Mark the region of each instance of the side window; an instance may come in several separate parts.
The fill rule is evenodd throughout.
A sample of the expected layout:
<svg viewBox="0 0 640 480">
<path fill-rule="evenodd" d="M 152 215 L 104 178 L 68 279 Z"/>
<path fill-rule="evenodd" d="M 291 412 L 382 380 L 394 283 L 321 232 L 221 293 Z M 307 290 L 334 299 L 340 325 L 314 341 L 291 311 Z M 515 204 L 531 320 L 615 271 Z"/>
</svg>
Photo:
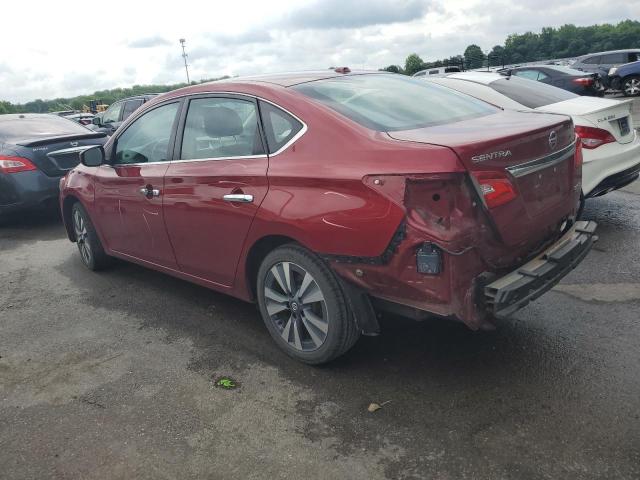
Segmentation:
<svg viewBox="0 0 640 480">
<path fill-rule="evenodd" d="M 538 80 L 538 73 L 537 71 L 529 70 L 522 70 L 518 71 L 514 71 L 513 73 L 517 76 L 528 79 L 536 81 Z"/>
<path fill-rule="evenodd" d="M 538 73 L 537 80 L 540 81 L 544 80 L 549 77 L 548 76 L 548 75 L 540 71 L 538 71 Z"/>
<path fill-rule="evenodd" d="M 125 102 L 124 106 L 122 119 L 123 121 L 129 117 L 133 112 L 143 104 L 143 100 L 130 100 Z"/>
<path fill-rule="evenodd" d="M 134 121 L 117 139 L 115 149 L 115 159 L 114 164 L 127 164 L 167 161 L 169 143 L 179 103 L 175 102 L 153 109 Z"/>
<path fill-rule="evenodd" d="M 600 57 L 601 59 L 600 63 L 603 64 L 621 64 L 625 62 L 625 57 L 627 56 L 623 53 L 613 53 L 615 54 L 610 54 L 604 55 Z"/>
<path fill-rule="evenodd" d="M 291 115 L 269 103 L 260 101 L 260 109 L 269 151 L 269 153 L 275 153 L 286 145 L 303 127 L 301 123 Z"/>
<path fill-rule="evenodd" d="M 102 123 L 109 123 L 118 122 L 120 118 L 120 113 L 123 106 L 123 102 L 119 102 L 110 106 L 104 113 L 102 117 Z"/>
<path fill-rule="evenodd" d="M 437 69 L 433 70 L 431 70 L 429 71 L 429 75 L 438 74 L 441 72 Z"/>
<path fill-rule="evenodd" d="M 426 71 L 421 71 L 417 73 L 413 76 L 415 77 L 419 77 L 424 76 L 426 75 Z"/>
<path fill-rule="evenodd" d="M 258 121 L 256 105 L 253 101 L 225 98 L 198 98 L 190 101 L 185 124 L 180 159 L 207 159 L 231 157 L 242 157 L 260 154 L 264 153 L 258 127 Z"/>
<path fill-rule="evenodd" d="M 628 58 L 626 62 L 625 63 L 635 62 L 636 61 L 640 60 L 640 52 L 632 52 L 628 54 Z"/>
</svg>

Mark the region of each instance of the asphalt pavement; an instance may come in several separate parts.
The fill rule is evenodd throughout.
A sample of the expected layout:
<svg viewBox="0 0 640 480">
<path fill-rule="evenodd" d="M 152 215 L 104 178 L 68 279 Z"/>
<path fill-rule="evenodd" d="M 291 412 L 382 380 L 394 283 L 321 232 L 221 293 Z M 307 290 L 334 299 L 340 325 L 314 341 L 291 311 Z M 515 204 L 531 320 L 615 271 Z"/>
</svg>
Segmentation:
<svg viewBox="0 0 640 480">
<path fill-rule="evenodd" d="M 254 306 L 122 261 L 101 274 L 87 271 L 54 213 L 22 217 L 0 226 L 0 478 L 5 479 L 379 479 L 639 479 L 640 467 L 640 181 L 622 190 L 588 201 L 584 217 L 598 221 L 600 241 L 583 263 L 553 290 L 490 332 L 471 332 L 464 325 L 440 321 L 417 322 L 387 315 L 382 318 L 383 336 L 362 338 L 351 352 L 323 368 L 301 365 L 282 354 L 271 340 Z M 215 386 L 219 377 L 230 377 L 238 386 L 230 391 Z M 390 402 L 374 413 L 367 410 L 371 402 Z"/>
</svg>

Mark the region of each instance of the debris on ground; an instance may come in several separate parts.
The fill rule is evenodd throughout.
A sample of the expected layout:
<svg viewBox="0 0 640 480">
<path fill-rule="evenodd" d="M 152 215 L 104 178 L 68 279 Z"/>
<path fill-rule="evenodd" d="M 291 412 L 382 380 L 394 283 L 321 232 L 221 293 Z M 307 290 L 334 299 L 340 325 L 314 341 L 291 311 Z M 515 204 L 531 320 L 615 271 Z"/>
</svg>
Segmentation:
<svg viewBox="0 0 640 480">
<path fill-rule="evenodd" d="M 224 377 L 224 376 L 218 378 L 214 380 L 214 385 L 219 388 L 228 389 L 234 389 L 238 387 L 238 382 L 229 377 Z"/>
<path fill-rule="evenodd" d="M 371 403 L 368 408 L 369 413 L 370 412 L 374 412 L 382 408 L 387 404 L 391 402 L 391 400 L 387 400 L 389 401 L 382 402 L 381 404 L 375 403 Z"/>
</svg>

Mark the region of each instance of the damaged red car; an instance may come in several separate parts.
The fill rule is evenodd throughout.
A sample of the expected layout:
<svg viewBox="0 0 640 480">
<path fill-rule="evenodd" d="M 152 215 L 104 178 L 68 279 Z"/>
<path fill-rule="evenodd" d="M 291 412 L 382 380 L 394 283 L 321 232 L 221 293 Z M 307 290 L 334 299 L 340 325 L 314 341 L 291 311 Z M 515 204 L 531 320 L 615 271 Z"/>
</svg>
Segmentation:
<svg viewBox="0 0 640 480">
<path fill-rule="evenodd" d="M 133 114 L 103 146 L 78 148 L 80 164 L 61 181 L 61 206 L 69 238 L 78 245 L 82 262 L 93 271 L 105 267 L 114 256 L 256 303 L 274 341 L 290 356 L 310 364 L 327 362 L 346 352 L 360 336 L 380 333 L 375 310 L 386 310 L 417 318 L 432 316 L 459 320 L 473 329 L 492 328 L 494 319 L 507 316 L 550 289 L 585 257 L 595 240 L 595 223 L 575 221 L 581 187 L 581 153 L 570 118 L 559 115 L 505 111 L 441 86 L 394 74 L 337 70 L 234 79 L 184 88 L 155 98 Z"/>
</svg>

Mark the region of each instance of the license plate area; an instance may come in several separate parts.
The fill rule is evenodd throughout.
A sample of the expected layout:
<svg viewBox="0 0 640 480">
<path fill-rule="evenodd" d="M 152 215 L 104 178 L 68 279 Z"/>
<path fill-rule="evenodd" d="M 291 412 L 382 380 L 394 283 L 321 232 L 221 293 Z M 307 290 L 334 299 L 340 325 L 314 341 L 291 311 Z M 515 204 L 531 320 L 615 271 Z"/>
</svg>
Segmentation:
<svg viewBox="0 0 640 480">
<path fill-rule="evenodd" d="M 618 125 L 620 132 L 622 136 L 628 135 L 630 132 L 629 116 L 618 119 Z"/>
</svg>

